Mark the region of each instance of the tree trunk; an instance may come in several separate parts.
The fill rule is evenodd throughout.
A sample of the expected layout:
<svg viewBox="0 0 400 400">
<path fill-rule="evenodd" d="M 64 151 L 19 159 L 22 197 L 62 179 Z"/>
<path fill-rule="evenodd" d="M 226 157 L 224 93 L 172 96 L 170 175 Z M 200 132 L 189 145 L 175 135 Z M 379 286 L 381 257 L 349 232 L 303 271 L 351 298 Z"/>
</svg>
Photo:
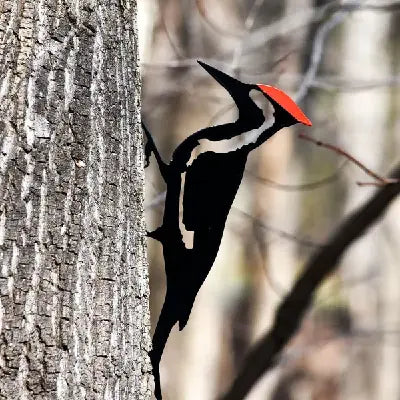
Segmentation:
<svg viewBox="0 0 400 400">
<path fill-rule="evenodd" d="M 143 173 L 142 136 L 139 128 L 140 112 L 140 81 L 137 56 L 136 2 L 125 0 L 62 1 L 48 0 L 16 0 L 2 2 L 0 6 L 0 249 L 0 399 L 150 399 L 150 365 L 147 353 L 150 348 L 147 267 L 143 215 Z"/>
<path fill-rule="evenodd" d="M 345 282 L 358 282 L 348 286 L 347 293 L 349 307 L 352 315 L 354 331 L 366 334 L 370 332 L 380 332 L 379 322 L 387 319 L 389 310 L 380 307 L 392 292 L 385 279 L 398 282 L 398 268 L 391 267 L 384 250 L 387 240 L 383 240 L 378 229 L 361 238 L 344 257 L 342 263 L 343 267 L 342 276 Z M 387 138 L 390 103 L 390 94 L 387 88 L 379 88 L 364 92 L 342 93 L 339 99 L 336 113 L 339 123 L 340 145 L 374 171 L 381 171 L 387 168 L 384 149 Z M 345 23 L 342 57 L 342 75 L 349 80 L 363 79 L 367 81 L 389 76 L 390 70 L 388 54 L 384 44 L 388 42 L 388 31 L 390 20 L 389 15 L 370 12 L 356 14 Z M 384 342 L 365 342 L 353 340 L 349 351 L 349 365 L 343 387 L 343 398 L 355 400 L 382 399 L 397 399 L 398 395 L 395 389 L 389 397 L 392 385 L 384 385 L 379 388 L 380 372 L 384 371 L 387 378 L 392 376 L 391 372 L 397 377 L 396 347 L 391 346 L 387 349 L 391 354 L 386 358 Z M 345 202 L 345 211 L 356 209 L 375 188 L 361 188 L 356 185 L 355 181 L 368 181 L 368 177 L 361 171 L 355 168 L 348 170 L 347 181 L 347 198 Z M 379 287 L 384 288 L 384 293 L 380 293 Z M 397 308 L 392 306 L 392 311 Z"/>
</svg>

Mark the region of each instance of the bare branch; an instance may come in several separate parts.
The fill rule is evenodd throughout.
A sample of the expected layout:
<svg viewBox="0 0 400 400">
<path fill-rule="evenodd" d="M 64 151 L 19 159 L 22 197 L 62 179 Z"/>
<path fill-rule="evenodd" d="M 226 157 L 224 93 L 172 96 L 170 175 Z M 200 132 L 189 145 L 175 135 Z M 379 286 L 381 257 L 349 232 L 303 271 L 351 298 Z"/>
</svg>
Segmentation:
<svg viewBox="0 0 400 400">
<path fill-rule="evenodd" d="M 333 1 L 326 5 L 288 15 L 275 22 L 253 32 L 239 34 L 223 31 L 213 23 L 213 28 L 219 30 L 222 34 L 240 37 L 248 34 L 248 41 L 250 45 L 245 51 L 254 51 L 261 46 L 278 36 L 286 35 L 311 23 L 325 20 L 330 14 L 332 18 L 337 12 L 343 12 L 347 14 L 355 12 L 368 10 L 373 11 L 392 12 L 400 10 L 400 2 L 398 1 L 379 4 L 381 3 L 360 5 L 359 1 L 344 4 L 339 0 Z M 169 40 L 177 55 L 183 59 L 156 63 L 141 63 L 141 65 L 154 68 L 178 68 L 189 67 L 197 65 L 195 58 L 191 59 L 183 58 L 182 53 L 178 46 L 173 41 L 163 20 L 162 23 Z M 223 57 L 223 60 L 217 61 L 225 70 L 229 70 L 230 66 L 227 61 L 230 56 L 226 53 Z M 205 10 L 201 0 L 196 0 L 196 5 L 202 18 L 206 17 Z M 319 79 L 314 87 L 329 88 L 333 87 L 323 87 L 323 83 Z M 208 63 L 212 63 L 217 60 L 207 60 L 203 60 Z M 248 19 L 250 17 L 248 24 L 253 20 L 249 13 Z M 210 24 L 210 21 L 206 18 L 206 22 Z M 261 0 L 256 0 L 254 5 Z M 257 72 L 255 75 L 261 75 Z"/>
<path fill-rule="evenodd" d="M 355 4 L 350 2 L 348 3 L 343 4 L 339 7 L 342 9 L 348 9 L 349 11 L 371 11 L 390 12 L 399 11 L 400 9 L 400 1 L 395 1 L 393 2 L 389 2 L 382 4 L 381 2 L 377 2 L 374 4 L 366 4 L 361 7 L 358 7 L 354 5 Z M 355 10 L 351 9 L 354 8 L 355 6 Z"/>
<path fill-rule="evenodd" d="M 270 331 L 255 344 L 250 351 L 242 367 L 232 385 L 221 400 L 242 400 L 261 376 L 275 365 L 282 350 L 297 330 L 305 313 L 312 301 L 316 289 L 334 270 L 345 251 L 354 241 L 362 236 L 370 226 L 376 222 L 383 214 L 389 205 L 400 193 L 400 185 L 387 185 L 377 191 L 375 195 L 360 208 L 347 217 L 333 234 L 325 246 L 317 250 L 306 265 L 303 272 L 288 295 L 280 305 L 275 315 L 275 321 Z M 391 174 L 391 179 L 400 179 L 400 163 Z"/>
<path fill-rule="evenodd" d="M 317 74 L 319 66 L 321 62 L 324 48 L 324 44 L 327 37 L 331 30 L 345 20 L 349 12 L 343 11 L 337 11 L 323 24 L 318 29 L 314 38 L 313 43 L 310 64 L 302 82 L 296 93 L 295 98 L 297 102 L 301 101 L 306 95 L 314 80 Z"/>
<path fill-rule="evenodd" d="M 384 185 L 397 183 L 400 181 L 397 179 L 386 178 L 381 176 L 369 169 L 357 159 L 341 148 L 337 146 L 323 142 L 319 140 L 316 140 L 302 133 L 298 134 L 299 139 L 303 139 L 322 147 L 326 148 L 335 152 L 340 155 L 345 157 L 349 160 L 355 164 L 360 168 L 366 173 L 378 181 L 378 185 Z M 370 185 L 372 183 L 364 183 L 358 182 L 359 186 Z"/>
<path fill-rule="evenodd" d="M 245 50 L 250 51 L 254 51 L 265 45 L 265 43 L 279 36 L 284 36 L 304 27 L 311 23 L 322 21 L 335 15 L 342 12 L 347 14 L 364 11 L 371 11 L 392 12 L 400 10 L 400 3 L 399 1 L 382 4 L 381 3 L 369 4 L 363 4 L 359 1 L 354 1 L 350 3 L 344 3 L 340 0 L 332 1 L 325 5 L 308 9 L 302 11 L 287 15 L 275 22 L 252 32 L 249 37 L 250 46 Z"/>
</svg>

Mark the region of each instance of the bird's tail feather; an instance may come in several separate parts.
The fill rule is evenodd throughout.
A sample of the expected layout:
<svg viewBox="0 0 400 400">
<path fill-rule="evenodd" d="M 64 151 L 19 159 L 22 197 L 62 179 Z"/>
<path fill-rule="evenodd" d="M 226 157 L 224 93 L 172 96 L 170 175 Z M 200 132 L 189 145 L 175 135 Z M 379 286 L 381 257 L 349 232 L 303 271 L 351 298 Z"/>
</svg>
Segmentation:
<svg viewBox="0 0 400 400">
<path fill-rule="evenodd" d="M 161 400 L 162 396 L 160 382 L 159 365 L 164 349 L 166 343 L 172 328 L 178 320 L 176 307 L 169 297 L 167 296 L 160 314 L 159 318 L 153 338 L 152 345 L 153 347 L 149 355 L 152 363 L 154 380 L 155 380 L 155 396 L 157 400 Z"/>
</svg>

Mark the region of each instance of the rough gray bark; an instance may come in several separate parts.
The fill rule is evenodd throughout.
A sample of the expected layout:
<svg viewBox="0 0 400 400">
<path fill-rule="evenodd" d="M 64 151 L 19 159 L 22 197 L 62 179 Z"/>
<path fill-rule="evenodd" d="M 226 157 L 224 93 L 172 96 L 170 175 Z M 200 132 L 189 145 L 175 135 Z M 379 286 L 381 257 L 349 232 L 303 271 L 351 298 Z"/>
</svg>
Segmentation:
<svg viewBox="0 0 400 400">
<path fill-rule="evenodd" d="M 0 399 L 147 399 L 151 397 L 150 366 L 147 353 L 150 348 L 147 268 L 143 216 L 143 176 L 142 137 L 139 129 L 140 83 L 137 55 L 136 2 L 127 0 L 7 0 L 0 3 L 0 298 Z"/>
</svg>

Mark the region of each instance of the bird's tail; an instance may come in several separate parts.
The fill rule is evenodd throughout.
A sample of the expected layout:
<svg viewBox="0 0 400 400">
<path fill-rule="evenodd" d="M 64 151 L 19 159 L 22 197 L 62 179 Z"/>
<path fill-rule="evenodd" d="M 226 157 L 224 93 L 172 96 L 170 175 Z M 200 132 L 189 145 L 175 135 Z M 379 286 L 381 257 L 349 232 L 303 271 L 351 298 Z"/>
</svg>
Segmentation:
<svg viewBox="0 0 400 400">
<path fill-rule="evenodd" d="M 152 349 L 149 354 L 152 363 L 154 380 L 155 380 L 155 396 L 157 400 L 161 400 L 162 398 L 159 369 L 160 361 L 169 335 L 172 328 L 178 320 L 176 306 L 170 297 L 167 294 L 163 307 L 161 311 L 152 342 Z"/>
<path fill-rule="evenodd" d="M 180 331 L 184 329 L 187 323 L 192 309 L 193 303 L 183 312 L 182 312 L 179 318 L 179 329 Z"/>
</svg>

